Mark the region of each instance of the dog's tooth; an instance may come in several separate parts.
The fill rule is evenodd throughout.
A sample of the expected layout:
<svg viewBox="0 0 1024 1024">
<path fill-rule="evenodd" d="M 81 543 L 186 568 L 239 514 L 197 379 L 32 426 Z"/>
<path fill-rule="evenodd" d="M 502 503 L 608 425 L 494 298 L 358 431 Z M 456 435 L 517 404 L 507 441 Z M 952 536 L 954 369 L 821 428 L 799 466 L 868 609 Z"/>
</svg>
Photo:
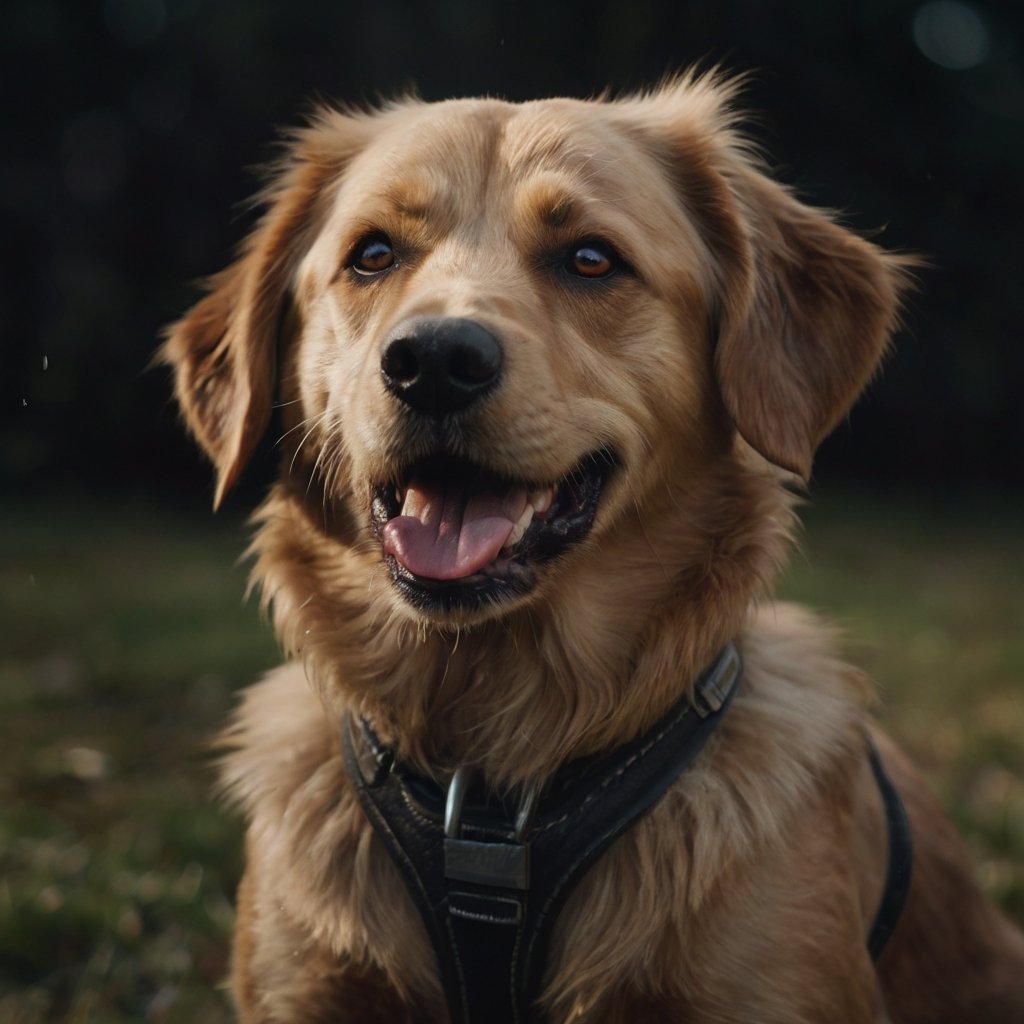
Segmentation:
<svg viewBox="0 0 1024 1024">
<path fill-rule="evenodd" d="M 508 538 L 503 546 L 502 551 L 507 551 L 513 547 L 521 540 L 532 521 L 534 510 L 533 506 L 528 501 L 519 519 L 513 528 Z"/>
<path fill-rule="evenodd" d="M 554 496 L 554 488 L 548 488 L 544 490 L 532 492 L 530 496 L 529 504 L 536 513 L 542 515 L 550 509 Z"/>
<path fill-rule="evenodd" d="M 431 501 L 429 494 L 413 485 L 409 485 L 401 497 L 401 515 L 415 518 L 425 522 L 425 517 L 429 512 Z"/>
</svg>

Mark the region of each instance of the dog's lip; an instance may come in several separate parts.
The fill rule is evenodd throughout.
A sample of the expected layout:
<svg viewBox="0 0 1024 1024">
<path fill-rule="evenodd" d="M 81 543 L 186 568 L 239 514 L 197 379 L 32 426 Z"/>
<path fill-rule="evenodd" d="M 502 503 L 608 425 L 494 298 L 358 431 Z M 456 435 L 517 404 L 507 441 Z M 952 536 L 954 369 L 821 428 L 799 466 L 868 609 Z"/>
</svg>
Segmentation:
<svg viewBox="0 0 1024 1024">
<path fill-rule="evenodd" d="M 521 592 L 528 576 L 532 587 L 533 573 L 524 571 L 533 563 L 548 561 L 585 536 L 592 527 L 602 493 L 617 460 L 611 450 L 603 447 L 585 456 L 557 481 L 541 483 L 507 477 L 465 459 L 442 455 L 418 460 L 397 474 L 398 479 L 372 487 L 371 520 L 395 582 L 419 583 L 432 592 L 440 588 L 466 586 L 472 588 L 510 582 Z"/>
</svg>

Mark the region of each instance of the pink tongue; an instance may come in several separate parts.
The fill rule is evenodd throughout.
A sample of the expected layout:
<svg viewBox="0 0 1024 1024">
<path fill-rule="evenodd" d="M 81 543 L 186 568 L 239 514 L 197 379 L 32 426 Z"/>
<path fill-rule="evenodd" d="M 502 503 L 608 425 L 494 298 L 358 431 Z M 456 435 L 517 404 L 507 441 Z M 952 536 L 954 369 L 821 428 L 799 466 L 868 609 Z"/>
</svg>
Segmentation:
<svg viewBox="0 0 1024 1024">
<path fill-rule="evenodd" d="M 414 480 L 408 488 L 401 514 L 387 522 L 383 530 L 383 549 L 414 575 L 437 580 L 452 580 L 474 575 L 493 561 L 505 543 L 526 507 L 528 493 L 520 489 L 504 495 L 492 492 L 472 493 L 464 482 L 452 481 L 437 483 Z"/>
</svg>

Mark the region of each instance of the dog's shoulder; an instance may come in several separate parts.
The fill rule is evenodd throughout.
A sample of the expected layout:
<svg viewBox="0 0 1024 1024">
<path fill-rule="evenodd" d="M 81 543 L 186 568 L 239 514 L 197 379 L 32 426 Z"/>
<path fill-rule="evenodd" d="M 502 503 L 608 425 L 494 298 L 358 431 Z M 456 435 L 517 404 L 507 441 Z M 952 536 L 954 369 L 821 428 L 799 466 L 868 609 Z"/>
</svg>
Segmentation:
<svg viewBox="0 0 1024 1024">
<path fill-rule="evenodd" d="M 837 728 L 845 732 L 852 714 L 859 722 L 875 700 L 874 686 L 864 672 L 845 661 L 840 651 L 842 638 L 839 630 L 803 606 L 787 602 L 763 602 L 752 608 L 740 637 L 744 661 L 743 691 L 748 709 L 756 705 L 761 713 L 774 715 L 780 728 L 796 729 L 804 734 L 810 725 L 815 733 L 826 734 Z"/>
<path fill-rule="evenodd" d="M 279 818 L 296 795 L 325 764 L 335 761 L 340 770 L 340 752 L 336 726 L 308 680 L 302 664 L 291 662 L 277 668 L 243 691 L 229 726 L 220 736 L 218 745 L 223 753 L 220 762 L 220 779 L 222 791 L 251 818 L 264 811 Z"/>
<path fill-rule="evenodd" d="M 721 876 L 721 866 L 735 861 L 739 852 L 784 848 L 797 822 L 815 814 L 828 814 L 842 791 L 852 796 L 852 782 L 867 762 L 867 732 L 874 687 L 863 673 L 841 660 L 837 632 L 804 608 L 784 603 L 766 603 L 753 609 L 739 640 L 744 666 L 740 690 L 707 751 L 676 785 L 675 798 L 664 811 L 666 817 L 675 818 L 675 827 L 700 836 L 695 848 L 705 850 L 704 864 L 691 864 L 691 898 L 699 901 Z"/>
<path fill-rule="evenodd" d="M 866 730 L 875 687 L 864 673 L 841 658 L 839 631 L 799 605 L 772 601 L 753 607 L 739 640 L 744 662 L 742 686 L 722 729 L 722 738 L 714 768 L 728 778 L 743 778 L 776 790 L 762 795 L 776 808 L 807 800 L 823 780 L 853 760 L 863 760 L 866 749 Z"/>
<path fill-rule="evenodd" d="M 261 949 L 277 949 L 277 937 L 298 926 L 319 941 L 302 949 L 302 964 L 289 953 L 293 975 L 319 994 L 344 976 L 333 969 L 324 973 L 320 957 L 335 965 L 347 961 L 381 966 L 395 991 L 415 991 L 420 1002 L 442 999 L 426 934 L 390 859 L 379 850 L 346 775 L 340 741 L 338 709 L 328 709 L 299 663 L 288 663 L 245 690 L 229 727 L 222 736 L 221 787 L 249 818 L 249 853 L 246 877 L 252 903 L 259 908 Z"/>
</svg>

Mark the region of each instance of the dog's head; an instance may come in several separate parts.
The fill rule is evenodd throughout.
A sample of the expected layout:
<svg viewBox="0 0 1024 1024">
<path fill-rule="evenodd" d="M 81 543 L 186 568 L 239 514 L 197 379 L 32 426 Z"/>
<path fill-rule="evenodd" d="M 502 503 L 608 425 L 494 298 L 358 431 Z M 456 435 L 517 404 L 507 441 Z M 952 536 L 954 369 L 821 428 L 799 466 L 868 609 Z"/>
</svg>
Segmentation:
<svg viewBox="0 0 1024 1024">
<path fill-rule="evenodd" d="M 746 444 L 777 467 L 806 478 L 818 443 L 847 410 L 880 360 L 896 315 L 901 263 L 807 207 L 766 177 L 732 123 L 729 85 L 691 77 L 644 96 L 612 102 L 556 100 L 515 105 L 493 100 L 401 103 L 371 114 L 324 112 L 296 136 L 266 196 L 267 211 L 234 264 L 212 280 L 209 294 L 170 331 L 163 355 L 177 370 L 177 395 L 189 425 L 218 470 L 217 503 L 235 481 L 268 425 L 276 394 L 284 420 L 284 472 L 343 509 L 368 566 L 386 564 L 395 605 L 432 621 L 473 621 L 530 601 L 584 551 L 629 558 L 629 537 L 651 549 L 685 489 Z"/>
</svg>

